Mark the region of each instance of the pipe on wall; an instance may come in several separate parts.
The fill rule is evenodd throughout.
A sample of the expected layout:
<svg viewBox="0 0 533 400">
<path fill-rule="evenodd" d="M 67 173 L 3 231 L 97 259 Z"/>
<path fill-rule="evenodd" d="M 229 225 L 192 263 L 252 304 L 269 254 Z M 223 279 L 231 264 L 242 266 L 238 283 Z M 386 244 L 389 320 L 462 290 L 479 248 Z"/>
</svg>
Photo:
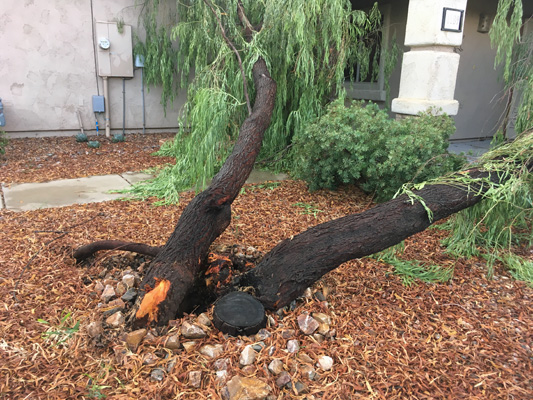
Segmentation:
<svg viewBox="0 0 533 400">
<path fill-rule="evenodd" d="M 106 137 L 110 137 L 110 113 L 109 109 L 110 107 L 109 94 L 108 83 L 108 79 L 107 75 L 102 77 L 103 81 L 104 100 L 105 108 L 105 133 Z"/>
</svg>

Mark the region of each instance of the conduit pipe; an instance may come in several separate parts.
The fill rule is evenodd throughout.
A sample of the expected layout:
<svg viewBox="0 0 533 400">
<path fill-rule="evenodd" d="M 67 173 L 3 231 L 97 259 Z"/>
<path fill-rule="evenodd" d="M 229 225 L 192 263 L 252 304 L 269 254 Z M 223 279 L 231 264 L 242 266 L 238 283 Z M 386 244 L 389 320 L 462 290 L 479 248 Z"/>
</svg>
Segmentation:
<svg viewBox="0 0 533 400">
<path fill-rule="evenodd" d="M 82 135 L 84 132 L 83 124 L 82 122 L 81 115 L 79 110 L 76 111 L 78 120 L 81 133 Z"/>
<path fill-rule="evenodd" d="M 109 96 L 108 83 L 108 79 L 107 75 L 102 77 L 103 81 L 103 90 L 105 109 L 105 133 L 106 137 L 110 137 L 110 110 L 109 112 L 110 105 Z"/>
</svg>

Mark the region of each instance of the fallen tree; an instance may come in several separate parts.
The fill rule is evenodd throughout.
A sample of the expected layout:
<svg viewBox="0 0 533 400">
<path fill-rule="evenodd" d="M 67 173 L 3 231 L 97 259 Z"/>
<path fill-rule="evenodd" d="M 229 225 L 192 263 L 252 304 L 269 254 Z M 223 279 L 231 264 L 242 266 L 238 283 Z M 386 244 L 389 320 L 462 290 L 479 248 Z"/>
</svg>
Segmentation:
<svg viewBox="0 0 533 400">
<path fill-rule="evenodd" d="M 404 195 L 359 214 L 351 215 L 319 225 L 280 243 L 253 269 L 229 282 L 219 293 L 225 293 L 246 288 L 268 309 L 276 309 L 285 306 L 302 294 L 306 288 L 345 261 L 373 254 L 398 243 L 412 235 L 424 230 L 433 223 L 479 202 L 491 187 L 505 181 L 509 175 L 493 173 L 477 168 L 457 173 L 462 180 L 468 178 L 470 184 L 464 185 L 436 183 Z M 255 87 L 255 101 L 250 113 L 242 125 L 233 151 L 207 189 L 196 196 L 184 210 L 172 234 L 164 246 L 159 248 L 118 241 L 101 241 L 80 247 L 74 254 L 79 261 L 100 250 L 121 249 L 155 255 L 141 284 L 143 291 L 137 300 L 134 326 L 144 326 L 153 322 L 164 325 L 181 313 L 192 310 L 191 297 L 198 288 L 205 287 L 204 277 L 210 245 L 230 225 L 232 204 L 253 168 L 265 132 L 270 122 L 275 101 L 276 84 L 271 77 L 264 59 L 258 58 L 253 67 L 253 80 Z M 525 166 L 531 171 L 533 166 L 530 147 Z M 247 30 L 252 30 L 240 7 L 239 14 Z M 516 165 L 517 170 L 525 165 Z"/>
</svg>

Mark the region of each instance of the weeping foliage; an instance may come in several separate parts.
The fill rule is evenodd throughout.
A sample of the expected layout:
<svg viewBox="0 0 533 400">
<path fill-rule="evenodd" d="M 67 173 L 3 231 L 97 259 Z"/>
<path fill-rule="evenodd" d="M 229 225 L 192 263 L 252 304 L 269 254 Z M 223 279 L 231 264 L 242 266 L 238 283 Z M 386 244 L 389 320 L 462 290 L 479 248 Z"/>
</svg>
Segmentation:
<svg viewBox="0 0 533 400">
<path fill-rule="evenodd" d="M 251 40 L 247 41 L 237 14 L 237 0 L 210 2 L 216 11 L 216 17 L 204 1 L 184 0 L 177 2 L 176 19 L 171 27 L 159 23 L 161 8 L 160 0 L 149 0 L 145 7 L 144 24 L 147 30 L 146 43 L 136 46 L 146 57 L 147 82 L 163 85 L 163 104 L 171 100 L 178 89 L 187 89 L 187 102 L 180 121 L 182 128 L 174 142 L 163 148 L 159 154 L 176 157 L 176 164 L 149 184 L 135 187 L 134 192 L 143 197 L 154 195 L 172 202 L 177 201 L 177 192 L 195 185 L 202 186 L 206 179 L 214 175 L 225 159 L 247 114 L 242 75 L 237 58 L 224 39 L 217 18 L 221 21 L 226 34 L 239 52 L 252 104 L 254 95 L 251 70 L 258 57 L 264 58 L 277 85 L 277 96 L 271 124 L 265 135 L 260 159 L 276 158 L 290 143 L 295 133 L 302 129 L 305 123 L 319 115 L 328 101 L 341 94 L 347 63 L 366 65 L 371 62 L 364 37 L 379 28 L 381 17 L 376 4 L 369 13 L 352 10 L 350 0 L 298 0 L 284 1 L 244 0 L 243 5 L 247 16 L 256 31 Z M 277 168 L 287 168 L 287 161 L 282 161 Z"/>
<path fill-rule="evenodd" d="M 524 37 L 521 36 L 522 19 L 523 13 L 522 0 L 500 0 L 495 18 L 489 34 L 492 44 L 497 50 L 495 61 L 495 65 L 503 65 L 503 76 L 506 88 L 510 95 L 518 96 L 518 110 L 515 125 L 516 132 L 521 132 L 533 128 L 533 120 L 531 116 L 533 112 L 533 71 L 533 32 Z"/>
<path fill-rule="evenodd" d="M 488 262 L 488 276 L 492 275 L 494 262 L 498 260 L 507 260 L 514 246 L 523 244 L 530 247 L 533 243 L 533 175 L 528 169 L 533 163 L 533 130 L 522 134 L 513 142 L 501 146 L 487 153 L 480 159 L 479 164 L 484 169 L 505 178 L 504 184 L 495 184 L 486 179 L 481 182 L 488 189 L 484 195 L 484 200 L 474 206 L 464 210 L 454 216 L 450 221 L 448 226 L 451 230 L 451 235 L 443 241 L 450 253 L 462 256 L 471 256 L 484 255 Z M 469 186 L 473 183 L 465 176 L 463 180 L 456 179 L 448 184 Z M 516 272 L 515 276 L 521 276 L 524 280 L 533 275 L 533 269 L 526 273 Z"/>
</svg>

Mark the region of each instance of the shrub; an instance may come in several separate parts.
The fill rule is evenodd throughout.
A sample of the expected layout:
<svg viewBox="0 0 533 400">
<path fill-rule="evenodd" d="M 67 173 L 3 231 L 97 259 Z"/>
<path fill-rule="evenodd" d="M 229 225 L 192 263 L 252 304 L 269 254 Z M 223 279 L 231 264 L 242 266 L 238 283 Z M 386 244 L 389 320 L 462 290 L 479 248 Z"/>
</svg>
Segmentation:
<svg viewBox="0 0 533 400">
<path fill-rule="evenodd" d="M 445 115 L 438 116 L 428 112 L 400 120 L 393 120 L 375 104 L 364 105 L 363 102 L 354 102 L 347 108 L 341 100 L 331 104 L 324 115 L 309 125 L 294 141 L 293 152 L 293 175 L 307 182 L 311 191 L 321 188 L 334 189 L 341 184 L 357 184 L 366 192 L 375 194 L 377 201 L 389 200 L 406 181 L 419 182 L 442 175 L 463 165 L 464 158 L 447 153 L 448 139 L 455 129 L 451 118 Z"/>
<path fill-rule="evenodd" d="M 0 155 L 6 154 L 5 153 L 5 147 L 7 146 L 8 142 L 5 131 L 4 132 L 1 128 L 0 130 Z"/>
</svg>

